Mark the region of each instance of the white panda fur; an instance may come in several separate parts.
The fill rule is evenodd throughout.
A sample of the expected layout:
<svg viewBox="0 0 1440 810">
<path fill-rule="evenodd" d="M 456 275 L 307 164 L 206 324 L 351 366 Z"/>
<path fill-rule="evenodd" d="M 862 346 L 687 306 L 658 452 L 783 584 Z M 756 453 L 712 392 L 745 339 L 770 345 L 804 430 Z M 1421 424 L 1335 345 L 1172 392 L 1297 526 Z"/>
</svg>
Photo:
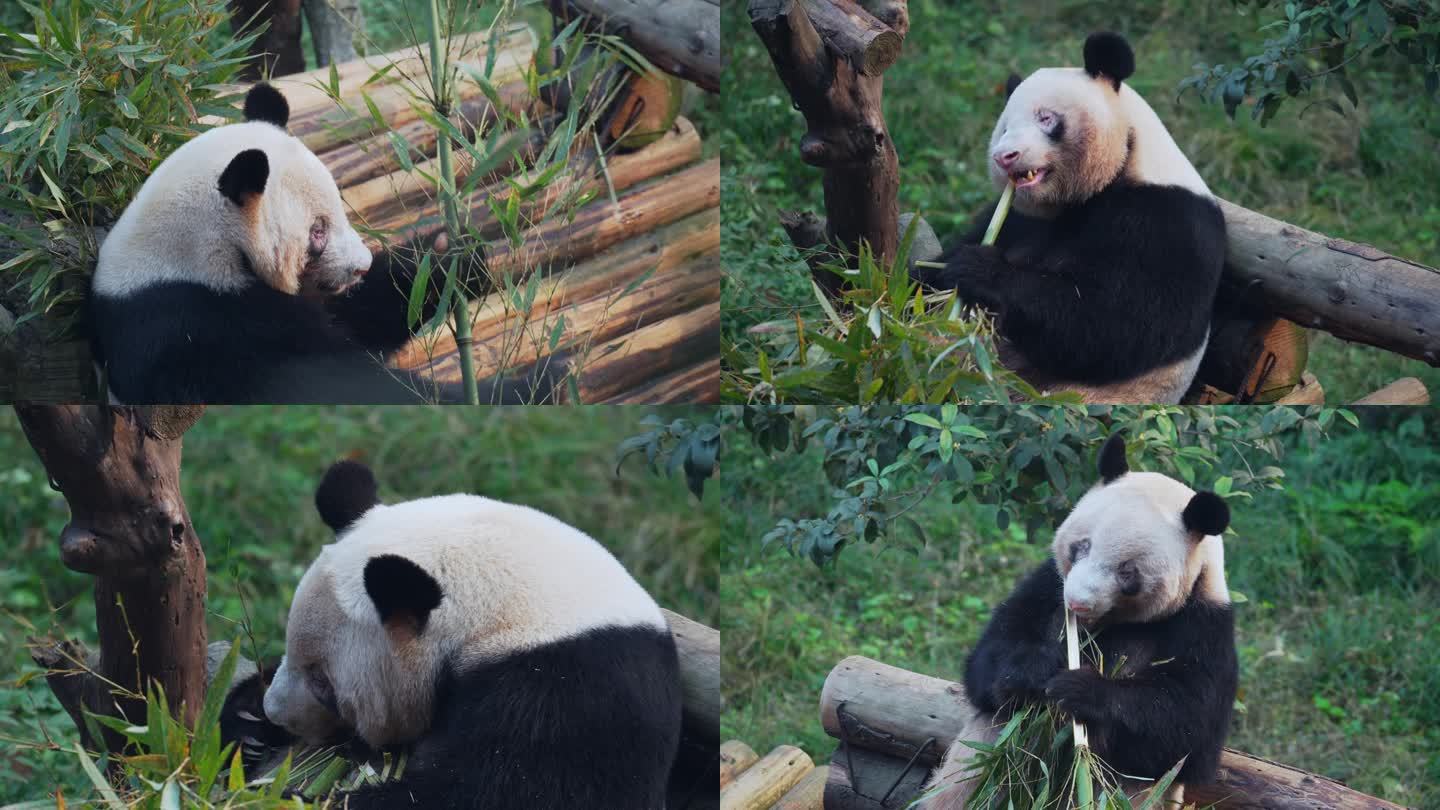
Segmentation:
<svg viewBox="0 0 1440 810">
<path fill-rule="evenodd" d="M 344 461 L 333 466 L 317 492 L 317 505 L 338 536 L 313 562 L 296 591 L 287 627 L 286 654 L 263 698 L 267 718 L 309 743 L 357 736 L 369 747 L 416 744 L 404 781 L 362 789 L 346 797 L 354 810 L 410 806 L 457 810 L 518 806 L 543 809 L 579 806 L 661 809 L 681 729 L 678 663 L 667 623 L 657 604 L 604 547 L 577 529 L 536 510 L 472 495 L 446 495 L 384 506 L 375 500 L 373 477 L 360 465 Z"/>
<path fill-rule="evenodd" d="M 963 300 L 996 312 L 1002 362 L 1042 391 L 1074 391 L 1089 403 L 1178 403 L 1193 383 L 1208 345 L 1210 321 L 1224 264 L 1226 226 L 1214 196 L 1149 104 L 1124 81 L 1134 71 L 1134 54 L 1117 34 L 1099 33 L 1086 40 L 1084 68 L 1043 68 L 1023 80 L 1012 76 L 1007 103 L 995 126 L 986 163 L 996 191 L 1016 181 L 1012 209 L 994 246 L 979 246 L 994 207 L 984 213 L 943 259 L 944 268 L 914 268 L 911 274 L 930 287 L 958 290 Z"/>
<path fill-rule="evenodd" d="M 925 787 L 924 810 L 963 810 L 972 794 L 971 763 L 975 750 L 965 742 L 994 743 L 1015 705 L 1048 703 L 1086 723 L 1093 750 L 1120 773 L 1141 778 L 1120 780 L 1122 788 L 1134 798 L 1146 794 L 1152 782 L 1186 756 L 1186 763 L 1165 799 L 1180 802 L 1186 784 L 1213 780 L 1229 723 L 1238 676 L 1231 602 L 1225 578 L 1222 533 L 1230 521 L 1228 509 L 1214 493 L 1200 492 L 1159 473 L 1129 471 L 1119 433 L 1112 435 L 1100 452 L 1101 481 L 1085 494 L 1055 533 L 1051 559 L 1027 575 L 998 607 L 966 663 L 964 700 L 967 720 Z M 1108 674 L 1102 678 L 1090 662 L 1079 670 L 1067 670 L 1062 629 L 1064 605 L 1069 605 L 1103 651 Z"/>
</svg>

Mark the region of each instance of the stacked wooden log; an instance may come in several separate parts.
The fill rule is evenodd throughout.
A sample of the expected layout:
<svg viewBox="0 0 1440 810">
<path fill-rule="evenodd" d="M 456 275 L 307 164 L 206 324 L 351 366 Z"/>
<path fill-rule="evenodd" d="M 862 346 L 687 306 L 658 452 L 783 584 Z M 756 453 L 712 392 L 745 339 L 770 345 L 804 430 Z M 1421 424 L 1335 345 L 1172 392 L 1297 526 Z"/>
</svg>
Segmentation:
<svg viewBox="0 0 1440 810">
<path fill-rule="evenodd" d="M 961 727 L 966 709 L 963 685 L 891 666 L 862 656 L 851 656 L 841 661 L 828 676 L 820 697 L 821 721 L 828 734 L 842 741 L 829 768 L 824 810 L 876 810 L 905 807 L 918 796 L 930 769 L 936 766 Z M 1201 807 L 1234 808 L 1330 808 L 1337 810 L 1400 810 L 1399 806 L 1361 793 L 1325 777 L 1228 749 L 1222 755 L 1219 777 L 1210 785 L 1186 785 L 1185 800 Z"/>
<path fill-rule="evenodd" d="M 490 275 L 521 285 L 532 272 L 543 275 L 529 308 L 518 306 L 513 294 L 498 291 L 472 304 L 477 375 L 562 361 L 576 377 L 582 402 L 707 402 L 719 397 L 719 160 L 703 160 L 699 132 L 681 117 L 665 134 L 643 148 L 605 161 L 575 159 L 574 168 L 521 207 L 521 221 L 538 223 L 520 232 L 519 246 L 497 239 L 487 256 Z M 442 230 L 439 202 L 433 190 L 435 131 L 419 117 L 404 77 L 422 72 L 422 54 L 411 48 L 339 64 L 333 84 L 328 68 L 274 80 L 291 103 L 291 128 L 335 175 L 356 223 L 389 238 L 371 240 L 374 251 L 429 246 Z M 538 123 L 518 153 L 534 155 L 546 142 L 545 122 L 554 115 L 526 92 L 524 78 L 534 56 L 536 37 L 527 27 L 516 27 L 497 40 L 492 80 L 502 104 Z M 398 366 L 425 370 L 443 380 L 459 380 L 459 357 L 448 329 L 414 341 L 393 360 Z M 497 174 L 514 168 L 506 164 L 481 181 L 461 212 L 480 233 L 494 237 L 502 231 L 489 203 L 512 193 Z M 472 130 L 495 120 L 498 114 L 477 83 L 461 81 L 456 86 L 459 119 Z M 482 70 L 492 54 L 484 42 L 457 37 L 450 46 L 460 63 Z M 595 197 L 571 218 L 540 219 L 560 198 L 589 192 Z M 403 167 L 390 133 L 372 133 L 371 104 L 408 148 L 412 169 Z M 470 165 L 460 160 L 457 182 L 467 179 Z M 374 74 L 392 62 L 396 65 L 377 81 Z M 348 111 L 330 97 L 336 88 Z"/>
<path fill-rule="evenodd" d="M 822 810 L 824 789 L 829 773 L 829 766 L 815 766 L 811 758 L 799 748 L 788 745 L 779 745 L 762 758 L 749 746 L 740 740 L 730 740 L 721 745 L 719 770 L 720 804 L 721 810 Z"/>
</svg>

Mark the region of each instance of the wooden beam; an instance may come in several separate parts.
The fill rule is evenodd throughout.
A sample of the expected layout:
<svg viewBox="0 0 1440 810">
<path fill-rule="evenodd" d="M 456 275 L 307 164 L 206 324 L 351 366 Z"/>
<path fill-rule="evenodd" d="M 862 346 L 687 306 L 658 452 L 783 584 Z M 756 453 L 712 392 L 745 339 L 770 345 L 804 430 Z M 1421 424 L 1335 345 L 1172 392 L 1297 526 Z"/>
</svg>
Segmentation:
<svg viewBox="0 0 1440 810">
<path fill-rule="evenodd" d="M 804 0 L 804 9 L 816 31 L 831 49 L 866 76 L 879 76 L 899 59 L 903 40 L 901 35 L 874 17 L 853 0 Z"/>
<path fill-rule="evenodd" d="M 1440 366 L 1440 270 L 1390 255 L 1371 246 L 1333 238 L 1286 223 L 1222 200 L 1228 235 L 1227 256 L 1229 279 L 1239 286 L 1250 301 L 1268 311 L 1309 328 L 1321 329 L 1347 340 L 1367 344 Z"/>
<path fill-rule="evenodd" d="M 841 661 L 828 676 L 821 695 L 821 721 L 829 735 L 839 738 L 838 710 L 843 702 L 847 737 L 854 745 L 906 761 L 929 739 L 936 738 L 940 745 L 931 744 L 916 760 L 932 768 L 962 726 L 968 707 L 961 684 L 897 668 L 862 656 L 850 656 Z M 1186 801 L 1205 806 L 1217 803 L 1220 808 L 1256 808 L 1298 807 L 1348 810 L 1401 810 L 1400 806 L 1357 792 L 1334 780 L 1226 748 L 1222 755 L 1219 776 L 1214 784 L 1186 786 Z M 836 784 L 836 775 L 832 766 L 831 784 Z"/>
<path fill-rule="evenodd" d="M 788 745 L 780 745 L 736 777 L 721 793 L 721 810 L 768 810 L 806 775 L 814 768 L 813 760 L 801 749 Z"/>
<path fill-rule="evenodd" d="M 1428 405 L 1431 401 L 1430 395 L 1424 384 L 1416 377 L 1403 377 L 1354 402 L 1356 406 L 1375 405 Z"/>
<path fill-rule="evenodd" d="M 560 20 L 569 20 L 581 15 L 588 19 L 592 27 L 618 36 L 662 70 L 691 82 L 711 92 L 719 92 L 721 64 L 721 29 L 719 4 L 710 0 L 548 0 L 549 9 Z"/>
<path fill-rule="evenodd" d="M 720 631 L 668 610 L 663 610 L 676 645 L 681 667 L 681 683 L 684 702 L 683 711 L 687 732 L 712 744 L 719 744 L 720 690 Z"/>
<path fill-rule="evenodd" d="M 734 778 L 754 764 L 759 758 L 752 748 L 740 740 L 728 740 L 721 745 L 720 752 L 719 785 L 721 789 L 727 786 Z"/>
</svg>

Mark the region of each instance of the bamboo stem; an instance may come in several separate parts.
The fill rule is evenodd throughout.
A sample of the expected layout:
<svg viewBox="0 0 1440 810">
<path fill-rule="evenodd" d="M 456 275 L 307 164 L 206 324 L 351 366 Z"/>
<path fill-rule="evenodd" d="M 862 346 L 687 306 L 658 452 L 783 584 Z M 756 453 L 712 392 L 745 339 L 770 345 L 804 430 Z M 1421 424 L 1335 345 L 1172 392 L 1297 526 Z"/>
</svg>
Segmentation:
<svg viewBox="0 0 1440 810">
<path fill-rule="evenodd" d="M 473 405 L 478 404 L 478 388 L 473 366 L 471 326 L 467 296 L 457 291 L 451 302 L 456 344 L 460 351 L 461 378 L 466 402 Z M 444 214 L 447 251 L 456 245 L 460 234 L 460 219 L 456 206 L 457 190 L 449 136 L 440 131 L 437 135 L 437 156 L 443 187 L 439 190 Z M 446 117 L 450 114 L 449 89 L 447 82 L 448 62 L 448 46 L 442 55 L 441 45 L 442 41 L 439 14 L 439 0 L 430 0 L 430 51 L 435 110 L 437 115 Z M 452 264 L 446 272 L 459 273 L 458 264 Z"/>
</svg>

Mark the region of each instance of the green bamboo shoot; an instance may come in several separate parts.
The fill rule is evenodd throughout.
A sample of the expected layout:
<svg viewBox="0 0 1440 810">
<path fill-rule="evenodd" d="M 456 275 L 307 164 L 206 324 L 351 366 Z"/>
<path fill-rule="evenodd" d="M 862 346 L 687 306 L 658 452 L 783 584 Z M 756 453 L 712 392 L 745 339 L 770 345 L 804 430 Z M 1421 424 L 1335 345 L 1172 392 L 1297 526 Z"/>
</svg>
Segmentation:
<svg viewBox="0 0 1440 810">
<path fill-rule="evenodd" d="M 1001 197 L 993 214 L 984 236 L 980 244 L 984 246 L 993 245 L 998 237 L 999 231 L 1008 215 L 1015 189 L 1015 184 L 1009 181 L 1003 191 Z"/>
</svg>

